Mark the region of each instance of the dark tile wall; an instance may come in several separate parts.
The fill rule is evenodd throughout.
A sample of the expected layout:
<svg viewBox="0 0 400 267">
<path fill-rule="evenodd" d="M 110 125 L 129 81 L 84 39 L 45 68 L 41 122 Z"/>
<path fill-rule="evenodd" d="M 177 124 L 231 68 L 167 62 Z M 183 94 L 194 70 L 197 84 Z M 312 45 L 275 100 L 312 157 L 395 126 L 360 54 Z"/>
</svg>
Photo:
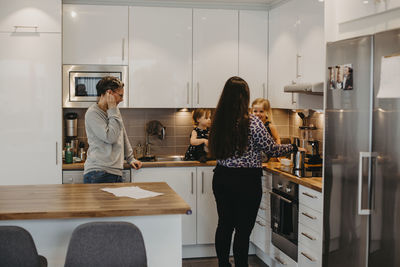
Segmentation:
<svg viewBox="0 0 400 267">
<path fill-rule="evenodd" d="M 193 128 L 191 112 L 187 111 L 179 111 L 176 109 L 120 109 L 130 142 L 133 148 L 140 142 L 143 146 L 145 142 L 145 127 L 146 123 L 152 120 L 159 120 L 166 128 L 166 139 L 160 140 L 154 136 L 149 138 L 152 149 L 152 154 L 159 155 L 183 155 L 188 147 L 190 134 Z M 299 127 L 303 124 L 297 113 L 286 109 L 273 109 L 273 121 L 281 138 L 301 137 Z M 87 149 L 87 139 L 85 130 L 84 117 L 86 110 L 85 108 L 79 108 L 69 109 L 65 108 L 62 113 L 74 112 L 78 114 L 78 139 L 86 144 Z M 308 121 L 318 128 L 314 132 L 313 138 L 319 140 L 322 144 L 323 136 L 324 117 L 322 113 L 314 112 Z M 62 133 L 64 137 L 65 126 Z M 322 145 L 321 144 L 320 148 L 322 152 Z"/>
</svg>

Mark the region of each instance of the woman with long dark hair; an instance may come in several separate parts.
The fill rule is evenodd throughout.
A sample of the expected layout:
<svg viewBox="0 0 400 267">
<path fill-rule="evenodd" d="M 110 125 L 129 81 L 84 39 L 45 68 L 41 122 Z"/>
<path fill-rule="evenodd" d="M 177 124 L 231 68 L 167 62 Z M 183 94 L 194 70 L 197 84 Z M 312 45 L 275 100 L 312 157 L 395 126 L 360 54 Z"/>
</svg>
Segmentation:
<svg viewBox="0 0 400 267">
<path fill-rule="evenodd" d="M 261 177 L 262 173 L 262 151 L 273 158 L 298 150 L 295 145 L 278 145 L 270 135 L 260 119 L 249 113 L 249 89 L 247 84 L 241 77 L 231 77 L 226 83 L 223 90 L 212 121 L 209 139 L 209 148 L 211 156 L 217 158 L 217 165 L 214 171 L 213 182 L 213 190 L 217 205 L 218 219 L 215 241 L 219 267 L 230 267 L 229 255 L 233 229 L 235 233 L 233 247 L 235 267 L 241 267 L 248 266 L 249 237 L 254 226 L 262 195 Z"/>
</svg>

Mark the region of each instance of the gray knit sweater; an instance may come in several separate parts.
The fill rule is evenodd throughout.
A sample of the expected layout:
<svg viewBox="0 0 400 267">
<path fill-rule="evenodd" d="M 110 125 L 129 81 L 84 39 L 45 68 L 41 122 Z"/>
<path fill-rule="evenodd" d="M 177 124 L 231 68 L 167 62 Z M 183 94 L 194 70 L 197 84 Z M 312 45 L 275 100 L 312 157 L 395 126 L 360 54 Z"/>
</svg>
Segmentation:
<svg viewBox="0 0 400 267">
<path fill-rule="evenodd" d="M 87 154 L 87 159 L 84 165 L 84 175 L 92 171 L 104 171 L 108 173 L 122 176 L 123 165 L 125 157 L 130 164 L 136 160 L 133 155 L 133 151 L 127 136 L 126 132 L 119 109 L 117 107 L 110 109 L 105 112 L 99 108 L 97 104 L 95 104 L 88 108 L 85 117 L 85 124 L 89 147 Z"/>
</svg>

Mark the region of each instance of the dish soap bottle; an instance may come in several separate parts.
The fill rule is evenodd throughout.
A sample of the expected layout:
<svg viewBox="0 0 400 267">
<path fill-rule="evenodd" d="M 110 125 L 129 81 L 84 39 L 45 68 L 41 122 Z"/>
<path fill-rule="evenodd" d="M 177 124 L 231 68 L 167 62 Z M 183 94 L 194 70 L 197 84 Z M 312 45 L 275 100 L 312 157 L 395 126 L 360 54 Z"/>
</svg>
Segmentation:
<svg viewBox="0 0 400 267">
<path fill-rule="evenodd" d="M 70 143 L 68 143 L 66 144 L 65 157 L 65 163 L 68 164 L 72 164 L 73 162 L 73 154 L 72 150 L 70 146 Z"/>
</svg>

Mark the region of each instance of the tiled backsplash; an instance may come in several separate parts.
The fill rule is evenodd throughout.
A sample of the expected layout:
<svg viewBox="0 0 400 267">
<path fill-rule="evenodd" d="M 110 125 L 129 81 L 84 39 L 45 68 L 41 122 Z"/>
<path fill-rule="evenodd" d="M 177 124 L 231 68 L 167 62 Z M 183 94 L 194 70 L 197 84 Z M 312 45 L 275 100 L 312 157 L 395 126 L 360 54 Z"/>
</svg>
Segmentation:
<svg viewBox="0 0 400 267">
<path fill-rule="evenodd" d="M 140 142 L 143 146 L 145 142 L 145 127 L 146 123 L 152 120 L 159 120 L 166 128 L 166 136 L 163 141 L 154 136 L 150 137 L 150 141 L 152 150 L 152 154 L 159 155 L 183 155 L 188 147 L 190 134 L 193 128 L 191 112 L 187 111 L 177 111 L 177 109 L 124 109 L 120 108 L 121 113 L 131 145 L 134 148 Z M 273 121 L 281 138 L 300 137 L 300 132 L 298 127 L 302 125 L 302 121 L 295 111 L 283 109 L 273 109 Z M 78 139 L 86 143 L 87 149 L 87 139 L 85 129 L 84 119 L 86 108 L 75 108 L 73 109 L 64 109 L 62 113 L 74 112 L 78 114 Z M 322 113 L 314 113 L 310 118 L 309 122 L 318 128 L 314 132 L 314 139 L 320 140 L 322 145 L 323 130 L 323 123 L 324 117 Z M 320 149 L 322 152 L 322 146 L 321 144 Z M 65 131 L 65 126 L 63 132 Z"/>
</svg>

